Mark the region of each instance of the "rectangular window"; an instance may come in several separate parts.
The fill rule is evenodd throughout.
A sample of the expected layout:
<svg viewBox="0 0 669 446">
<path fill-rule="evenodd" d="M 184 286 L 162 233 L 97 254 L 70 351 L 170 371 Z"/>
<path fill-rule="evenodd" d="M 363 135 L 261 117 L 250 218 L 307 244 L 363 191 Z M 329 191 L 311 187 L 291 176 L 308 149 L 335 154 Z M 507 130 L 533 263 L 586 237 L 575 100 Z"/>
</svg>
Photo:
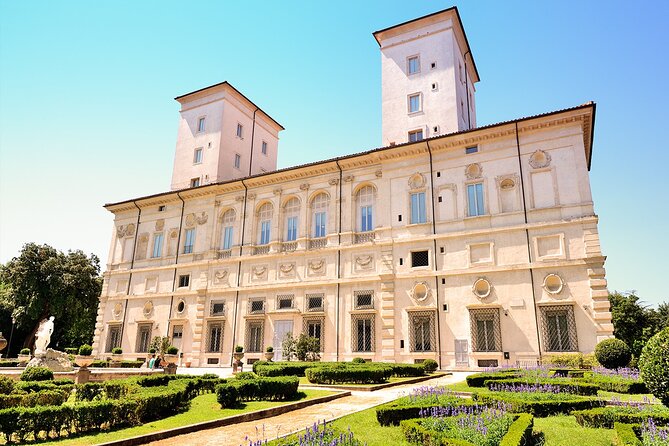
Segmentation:
<svg viewBox="0 0 669 446">
<path fill-rule="evenodd" d="M 303 331 L 307 336 L 315 338 L 319 340 L 320 346 L 320 350 L 323 351 L 323 330 L 324 318 L 311 318 L 309 319 L 304 319 L 303 326 Z"/>
<path fill-rule="evenodd" d="M 190 187 L 198 187 L 200 184 L 200 178 L 193 178 L 190 183 Z"/>
<path fill-rule="evenodd" d="M 569 305 L 557 305 L 553 306 L 541 307 L 543 339 L 544 343 L 544 349 L 547 351 L 564 352 L 571 351 L 578 351 L 577 335 L 574 315 L 573 306 Z"/>
<path fill-rule="evenodd" d="M 374 351 L 374 315 L 352 315 L 352 339 L 353 341 L 352 350 L 356 352 L 370 352 Z"/>
<path fill-rule="evenodd" d="M 183 325 L 175 325 L 173 326 L 172 335 L 172 339 L 182 339 L 183 337 Z"/>
<path fill-rule="evenodd" d="M 326 233 L 326 212 L 317 212 L 314 214 L 315 220 L 314 237 L 318 238 L 321 237 L 325 237 Z"/>
<path fill-rule="evenodd" d="M 468 203 L 468 216 L 477 216 L 484 215 L 483 183 L 480 183 L 473 184 L 467 185 Z"/>
<path fill-rule="evenodd" d="M 179 278 L 179 288 L 186 287 L 190 286 L 189 285 L 190 279 L 190 275 L 186 274 L 188 275 L 180 275 Z"/>
<path fill-rule="evenodd" d="M 233 226 L 229 226 L 224 228 L 223 244 L 222 249 L 226 250 L 231 249 L 233 241 Z"/>
<path fill-rule="evenodd" d="M 431 312 L 417 312 L 413 313 L 410 313 L 410 345 L 411 351 L 418 352 L 426 352 L 435 350 L 434 319 L 434 314 Z"/>
<path fill-rule="evenodd" d="M 361 232 L 367 232 L 373 230 L 372 223 L 372 205 L 366 206 L 361 206 Z"/>
<path fill-rule="evenodd" d="M 470 317 L 472 344 L 472 351 L 477 352 L 497 352 L 501 351 L 501 336 L 499 314 L 499 309 L 495 308 L 488 308 L 484 309 L 470 309 Z"/>
<path fill-rule="evenodd" d="M 420 105 L 420 94 L 413 94 L 408 97 L 408 109 L 409 113 L 414 113 L 419 112 L 421 108 Z"/>
<path fill-rule="evenodd" d="M 194 156 L 193 163 L 196 164 L 200 164 L 202 161 L 202 157 L 203 149 L 201 148 L 196 148 L 194 152 Z"/>
<path fill-rule="evenodd" d="M 412 262 L 411 266 L 414 267 L 429 266 L 429 255 L 427 250 L 425 251 L 416 251 L 411 253 L 411 262 Z"/>
<path fill-rule="evenodd" d="M 108 328 L 107 347 L 105 352 L 110 353 L 113 348 L 120 347 L 121 345 L 121 325 L 110 325 Z"/>
<path fill-rule="evenodd" d="M 476 146 L 471 146 L 473 147 L 469 147 L 465 148 L 465 152 L 466 154 L 470 154 L 477 153 L 478 151 L 478 147 Z"/>
<path fill-rule="evenodd" d="M 408 134 L 409 138 L 409 142 L 414 142 L 421 141 L 423 138 L 423 131 L 421 128 L 420 130 L 410 131 Z"/>
<path fill-rule="evenodd" d="M 185 235 L 185 240 L 183 252 L 184 254 L 188 254 L 192 253 L 194 249 L 196 230 L 195 228 L 191 228 L 186 230 Z"/>
<path fill-rule="evenodd" d="M 137 334 L 136 353 L 146 353 L 148 352 L 151 340 L 152 324 L 139 324 Z"/>
<path fill-rule="evenodd" d="M 163 237 L 163 233 L 158 233 L 154 235 L 152 257 L 153 258 L 158 258 L 162 256 Z"/>
<path fill-rule="evenodd" d="M 271 221 L 267 220 L 261 222 L 261 224 L 260 245 L 265 245 L 269 243 L 270 239 L 270 233 Z"/>
<path fill-rule="evenodd" d="M 319 311 L 323 311 L 324 308 L 323 303 L 323 295 L 320 294 L 316 295 L 312 294 L 308 294 L 306 298 L 307 311 L 310 312 Z"/>
<path fill-rule="evenodd" d="M 223 316 L 225 312 L 225 305 L 224 301 L 212 301 L 210 305 L 210 316 Z"/>
<path fill-rule="evenodd" d="M 355 291 L 354 294 L 355 301 L 354 302 L 354 306 L 356 310 L 363 309 L 374 309 L 373 300 L 373 291 L 369 290 L 365 290 L 363 291 Z"/>
<path fill-rule="evenodd" d="M 262 352 L 263 342 L 263 322 L 249 321 L 248 323 L 247 321 L 246 351 L 250 353 L 255 353 Z"/>
<path fill-rule="evenodd" d="M 204 132 L 205 130 L 205 119 L 204 117 L 200 117 L 198 121 L 198 132 Z"/>
<path fill-rule="evenodd" d="M 240 168 L 241 161 L 241 157 L 239 154 L 235 154 L 234 163 L 234 167 L 238 169 Z"/>
<path fill-rule="evenodd" d="M 411 193 L 411 224 L 425 223 L 426 221 L 425 192 L 419 192 L 417 193 Z"/>
<path fill-rule="evenodd" d="M 420 71 L 420 63 L 419 56 L 413 56 L 408 58 L 407 63 L 408 65 L 407 70 L 409 75 L 419 73 Z"/>
<path fill-rule="evenodd" d="M 221 351 L 222 340 L 223 336 L 223 322 L 210 322 L 208 325 L 208 333 L 207 352 L 212 353 L 216 353 Z"/>
<path fill-rule="evenodd" d="M 238 123 L 237 125 L 236 136 L 240 138 L 243 138 L 243 127 L 242 125 Z"/>
<path fill-rule="evenodd" d="M 267 142 L 263 141 L 262 142 L 261 148 L 262 154 L 267 155 Z"/>
<path fill-rule="evenodd" d="M 295 241 L 297 238 L 297 217 L 289 217 L 287 220 L 287 232 L 286 241 Z"/>
<path fill-rule="evenodd" d="M 293 308 L 294 296 L 291 294 L 287 295 L 278 295 L 277 298 L 277 309 L 291 309 Z"/>
<path fill-rule="evenodd" d="M 164 205 L 162 205 L 158 207 L 158 212 L 164 212 L 166 210 L 166 206 Z"/>
<path fill-rule="evenodd" d="M 251 300 L 250 302 L 249 309 L 249 313 L 254 314 L 264 313 L 264 300 Z"/>
</svg>

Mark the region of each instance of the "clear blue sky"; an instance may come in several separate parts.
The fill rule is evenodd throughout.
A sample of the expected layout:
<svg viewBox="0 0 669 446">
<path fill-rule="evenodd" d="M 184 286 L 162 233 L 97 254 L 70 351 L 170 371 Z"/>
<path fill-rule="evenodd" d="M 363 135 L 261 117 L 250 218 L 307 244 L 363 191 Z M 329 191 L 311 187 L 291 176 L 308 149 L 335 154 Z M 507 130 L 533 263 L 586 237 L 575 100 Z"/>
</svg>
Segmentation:
<svg viewBox="0 0 669 446">
<path fill-rule="evenodd" d="M 176 96 L 227 79 L 288 129 L 281 134 L 279 157 L 280 168 L 380 146 L 380 56 L 371 32 L 451 6 L 439 1 L 377 1 L 299 2 L 53 1 L 0 1 L 0 263 L 16 255 L 24 242 L 48 243 L 60 249 L 79 249 L 97 254 L 105 264 L 113 227 L 111 214 L 102 209 L 104 203 L 169 190 L 178 115 Z M 666 285 L 669 217 L 667 198 L 669 153 L 666 142 L 669 66 L 668 2 L 592 1 L 531 2 L 465 1 L 457 3 L 481 77 L 477 87 L 478 124 L 482 125 L 577 105 L 593 99 L 598 104 L 591 178 L 610 289 L 635 290 L 650 304 L 669 299 Z"/>
</svg>

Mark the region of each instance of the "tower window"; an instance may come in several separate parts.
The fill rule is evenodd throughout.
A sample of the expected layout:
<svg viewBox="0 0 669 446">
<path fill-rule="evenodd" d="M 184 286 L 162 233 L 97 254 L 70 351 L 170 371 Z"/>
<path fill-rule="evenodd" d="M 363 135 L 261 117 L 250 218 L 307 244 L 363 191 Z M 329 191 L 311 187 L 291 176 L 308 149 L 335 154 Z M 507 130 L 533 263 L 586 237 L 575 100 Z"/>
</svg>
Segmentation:
<svg viewBox="0 0 669 446">
<path fill-rule="evenodd" d="M 193 178 L 190 183 L 190 187 L 198 187 L 200 184 L 200 178 Z"/>
<path fill-rule="evenodd" d="M 180 288 L 189 286 L 190 279 L 190 275 L 180 275 L 179 278 L 179 285 L 178 285 Z"/>
<path fill-rule="evenodd" d="M 240 168 L 241 161 L 241 157 L 239 154 L 235 154 L 234 163 L 234 167 L 238 169 Z"/>
<path fill-rule="evenodd" d="M 193 163 L 196 164 L 200 164 L 202 161 L 202 152 L 203 152 L 202 148 L 196 148 L 194 152 L 194 156 Z"/>
<path fill-rule="evenodd" d="M 420 129 L 419 130 L 411 131 L 408 134 L 409 138 L 409 142 L 415 142 L 419 141 L 423 139 L 423 131 L 424 130 Z"/>
<path fill-rule="evenodd" d="M 262 141 L 262 145 L 261 148 L 262 154 L 267 155 L 267 143 L 266 141 Z"/>
<path fill-rule="evenodd" d="M 205 119 L 204 117 L 200 117 L 198 120 L 198 126 L 197 131 L 200 132 L 204 132 L 205 130 Z"/>
<path fill-rule="evenodd" d="M 420 61 L 419 56 L 412 56 L 407 59 L 407 71 L 409 75 L 415 74 L 420 72 Z"/>
<path fill-rule="evenodd" d="M 160 205 L 158 208 L 158 212 L 162 212 L 165 211 L 166 207 L 165 205 Z"/>
<path fill-rule="evenodd" d="M 428 251 L 416 251 L 411 253 L 411 266 L 414 267 L 429 266 L 429 260 Z"/>
<path fill-rule="evenodd" d="M 238 123 L 237 125 L 236 136 L 239 138 L 243 138 L 243 125 Z"/>
<path fill-rule="evenodd" d="M 467 154 L 471 154 L 479 152 L 478 151 L 478 147 L 476 146 L 472 146 L 474 147 L 469 147 L 465 148 L 465 153 Z"/>
<path fill-rule="evenodd" d="M 435 82 L 431 84 L 431 87 L 432 91 L 437 91 L 438 89 L 438 84 Z"/>
<path fill-rule="evenodd" d="M 431 62 L 430 67 L 431 69 L 435 69 L 437 65 L 437 63 L 435 62 Z"/>
<path fill-rule="evenodd" d="M 420 95 L 421 94 L 417 93 L 415 94 L 409 95 L 408 99 L 409 113 L 415 113 L 421 111 L 421 106 Z"/>
</svg>

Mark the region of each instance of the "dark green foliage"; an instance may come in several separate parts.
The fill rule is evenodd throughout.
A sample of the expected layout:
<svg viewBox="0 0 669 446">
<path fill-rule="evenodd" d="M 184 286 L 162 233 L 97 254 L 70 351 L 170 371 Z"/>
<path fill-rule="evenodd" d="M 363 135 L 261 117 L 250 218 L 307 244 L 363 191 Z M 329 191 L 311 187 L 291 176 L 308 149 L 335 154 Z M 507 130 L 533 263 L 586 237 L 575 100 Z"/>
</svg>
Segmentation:
<svg viewBox="0 0 669 446">
<path fill-rule="evenodd" d="M 669 326 L 652 337 L 643 349 L 639 362 L 641 378 L 650 392 L 662 402 L 665 406 L 669 407 Z"/>
<path fill-rule="evenodd" d="M 78 350 L 78 354 L 82 356 L 90 356 L 92 353 L 92 348 L 91 346 L 87 344 L 84 344 L 80 346 Z"/>
<path fill-rule="evenodd" d="M 624 367 L 628 365 L 632 357 L 631 351 L 625 342 L 619 339 L 612 338 L 604 340 L 597 344 L 595 351 L 596 360 L 604 367 L 610 369 L 614 369 Z"/>
<path fill-rule="evenodd" d="M 8 394 L 12 392 L 14 390 L 15 382 L 14 380 L 6 376 L 1 376 L 0 374 L 0 394 Z"/>
<path fill-rule="evenodd" d="M 31 350 L 28 348 L 24 348 L 20 350 L 20 354 L 23 355 L 29 355 L 31 354 Z"/>
<path fill-rule="evenodd" d="M 64 349 L 65 353 L 66 353 L 69 355 L 74 355 L 78 354 L 78 349 L 73 347 L 68 347 Z"/>
<path fill-rule="evenodd" d="M 351 362 L 353 363 L 360 364 L 364 364 L 366 362 L 364 358 L 356 357 L 354 358 L 353 358 Z"/>
<path fill-rule="evenodd" d="M 642 446 L 642 443 L 637 436 L 632 425 L 628 424 L 615 422 L 614 425 L 614 429 L 616 436 L 617 441 L 615 445 L 622 446 Z"/>
<path fill-rule="evenodd" d="M 236 345 L 235 348 L 235 353 L 242 353 L 244 350 L 243 346 L 239 345 Z"/>
<path fill-rule="evenodd" d="M 258 377 L 259 376 L 252 372 L 238 372 L 235 376 L 236 379 L 241 380 L 257 379 Z"/>
<path fill-rule="evenodd" d="M 120 368 L 140 368 L 144 362 L 143 360 L 125 360 L 120 362 Z M 90 367 L 93 368 L 110 368 L 110 362 L 105 360 L 97 360 L 93 361 Z"/>
<path fill-rule="evenodd" d="M 669 425 L 669 409 L 663 408 L 641 409 L 635 409 L 631 410 L 628 408 L 611 406 L 613 407 L 605 407 L 573 411 L 572 413 L 575 417 L 577 422 L 583 426 L 601 428 L 612 428 L 615 422 L 634 424 L 641 424 L 651 417 L 657 425 Z"/>
<path fill-rule="evenodd" d="M 529 414 L 521 413 L 509 428 L 506 435 L 502 439 L 499 446 L 525 446 L 533 444 L 533 425 L 534 417 Z"/>
<path fill-rule="evenodd" d="M 426 373 L 432 373 L 436 371 L 438 367 L 438 363 L 435 360 L 431 359 L 426 359 L 422 364 Z"/>
<path fill-rule="evenodd" d="M 571 396 L 567 399 L 555 399 L 551 398 L 551 394 L 546 394 L 546 399 L 534 400 L 524 398 L 522 394 L 507 392 L 494 392 L 496 393 L 481 394 L 473 393 L 472 399 L 481 404 L 490 405 L 494 405 L 500 402 L 505 402 L 511 405 L 510 411 L 518 413 L 529 413 L 537 417 L 545 417 L 558 414 L 569 414 L 571 411 L 587 409 L 604 406 L 605 401 L 581 396 Z"/>
<path fill-rule="evenodd" d="M 0 368 L 7 367 L 18 367 L 19 363 L 19 361 L 17 360 L 1 360 L 0 363 Z"/>
<path fill-rule="evenodd" d="M 221 408 L 228 408 L 236 406 L 238 403 L 239 398 L 239 394 L 236 387 L 234 386 L 224 384 L 216 387 L 217 401 L 221 406 Z"/>
<path fill-rule="evenodd" d="M 358 384 L 374 384 L 383 383 L 387 381 L 393 373 L 393 368 L 380 364 L 356 364 L 346 365 L 343 363 L 336 366 L 319 367 L 309 368 L 305 370 L 305 374 L 310 383 L 325 384 L 355 383 Z"/>
<path fill-rule="evenodd" d="M 367 363 L 367 365 L 373 366 L 378 364 L 384 367 L 390 367 L 392 372 L 392 376 L 401 377 L 417 377 L 425 375 L 425 368 L 423 364 L 413 364 L 391 363 Z"/>
<path fill-rule="evenodd" d="M 564 378 L 525 379 L 521 378 L 516 379 L 496 380 L 488 380 L 483 384 L 491 390 L 496 385 L 503 385 L 505 384 L 514 386 L 540 384 L 538 385 L 547 384 L 559 388 L 560 391 L 577 395 L 592 396 L 597 395 L 599 388 L 596 384 L 592 384 Z"/>
<path fill-rule="evenodd" d="M 216 387 L 217 399 L 222 408 L 233 407 L 240 401 L 259 400 L 281 400 L 292 399 L 297 395 L 297 391 L 299 384 L 299 378 L 295 377 L 275 377 L 269 378 L 231 380 L 219 385 Z"/>
<path fill-rule="evenodd" d="M 469 387 L 487 387 L 486 382 L 493 380 L 503 380 L 516 378 L 521 377 L 517 370 L 510 370 L 508 371 L 493 373 L 479 373 L 467 376 L 466 381 Z"/>
<path fill-rule="evenodd" d="M 614 292 L 609 295 L 615 337 L 625 342 L 631 349 L 634 357 L 638 358 L 646 342 L 656 333 L 664 328 L 669 327 L 669 304 L 665 303 L 661 304 L 657 310 L 651 308 L 641 302 L 639 297 L 633 293 L 624 293 Z"/>
<path fill-rule="evenodd" d="M 24 370 L 21 375 L 20 378 L 21 381 L 40 381 L 53 380 L 54 375 L 52 371 L 45 367 L 29 367 Z"/>
<path fill-rule="evenodd" d="M 305 370 L 312 367 L 321 366 L 327 363 L 301 362 L 273 362 L 259 361 L 253 364 L 253 371 L 260 376 L 265 376 L 269 377 L 276 376 L 305 376 Z"/>
<path fill-rule="evenodd" d="M 60 389 L 69 392 L 74 388 L 74 383 L 69 380 L 60 380 L 56 381 L 20 381 L 15 384 L 14 392 L 38 392 L 44 390 L 55 390 Z"/>
<path fill-rule="evenodd" d="M 578 381 L 593 384 L 598 386 L 600 390 L 628 394 L 644 394 L 649 393 L 647 388 L 644 382 L 640 380 L 636 380 L 615 376 L 605 376 L 594 374 L 592 374 L 578 379 Z"/>
<path fill-rule="evenodd" d="M 122 348 L 118 347 L 114 347 L 112 350 L 112 354 L 122 354 L 123 352 Z"/>
<path fill-rule="evenodd" d="M 175 355 L 178 353 L 178 348 L 174 346 L 169 346 L 167 349 L 166 353 L 168 354 Z"/>
<path fill-rule="evenodd" d="M 52 390 L 44 390 L 28 393 L 18 393 L 6 395 L 0 395 L 0 409 L 4 409 L 14 407 L 56 406 L 60 406 L 68 399 L 70 392 L 65 389 L 59 389 L 57 388 Z"/>
<path fill-rule="evenodd" d="M 175 375 L 165 375 L 162 374 L 158 375 L 153 375 L 149 376 L 141 377 L 137 379 L 137 384 L 143 387 L 149 387 L 164 386 L 168 384 L 172 380 L 177 379 Z"/>
</svg>

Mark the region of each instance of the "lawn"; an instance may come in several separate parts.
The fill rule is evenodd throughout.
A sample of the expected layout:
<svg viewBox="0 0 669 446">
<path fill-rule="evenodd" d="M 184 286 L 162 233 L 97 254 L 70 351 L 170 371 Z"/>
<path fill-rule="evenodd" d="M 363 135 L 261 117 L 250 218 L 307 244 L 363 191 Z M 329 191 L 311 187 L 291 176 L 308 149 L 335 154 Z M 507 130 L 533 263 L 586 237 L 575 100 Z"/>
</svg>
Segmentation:
<svg viewBox="0 0 669 446">
<path fill-rule="evenodd" d="M 216 394 L 211 393 L 198 396 L 191 401 L 191 405 L 188 411 L 163 419 L 137 426 L 128 428 L 102 432 L 65 439 L 52 441 L 39 444 L 54 444 L 60 446 L 89 445 L 112 441 L 192 424 L 219 419 L 234 415 L 279 406 L 287 403 L 283 401 L 252 401 L 241 404 L 239 408 L 229 409 L 221 409 L 216 400 Z M 335 392 L 321 390 L 301 390 L 302 397 L 293 401 L 297 401 L 330 395 Z"/>
</svg>

